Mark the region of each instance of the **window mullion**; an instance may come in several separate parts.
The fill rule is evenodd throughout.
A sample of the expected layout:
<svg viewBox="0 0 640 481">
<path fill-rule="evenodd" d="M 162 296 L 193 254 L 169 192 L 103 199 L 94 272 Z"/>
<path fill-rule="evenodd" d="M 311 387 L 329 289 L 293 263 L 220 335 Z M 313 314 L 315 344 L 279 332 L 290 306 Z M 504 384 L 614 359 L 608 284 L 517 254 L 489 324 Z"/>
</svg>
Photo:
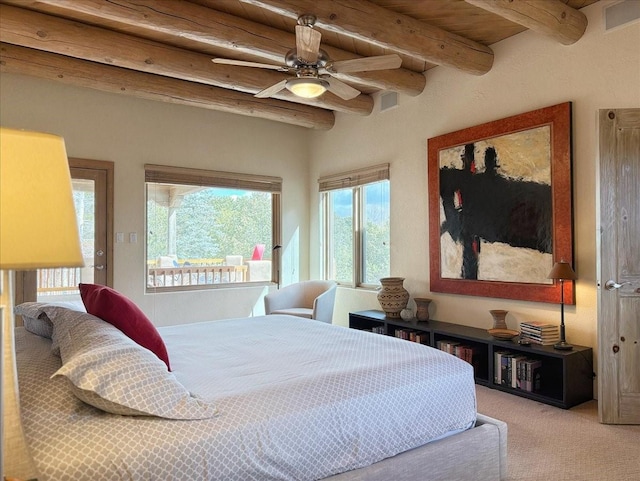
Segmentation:
<svg viewBox="0 0 640 481">
<path fill-rule="evenodd" d="M 362 245 L 363 241 L 362 228 L 363 223 L 362 212 L 362 187 L 355 187 L 353 190 L 353 208 L 354 230 L 354 243 L 353 247 L 354 251 L 354 287 L 360 286 L 363 282 L 363 252 Z"/>
</svg>

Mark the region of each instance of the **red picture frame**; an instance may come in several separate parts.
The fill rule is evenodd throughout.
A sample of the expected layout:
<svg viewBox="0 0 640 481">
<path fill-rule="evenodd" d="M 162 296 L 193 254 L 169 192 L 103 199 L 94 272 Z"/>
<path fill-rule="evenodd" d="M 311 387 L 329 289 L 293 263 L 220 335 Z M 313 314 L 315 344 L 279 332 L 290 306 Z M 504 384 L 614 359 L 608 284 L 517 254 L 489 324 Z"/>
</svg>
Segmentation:
<svg viewBox="0 0 640 481">
<path fill-rule="evenodd" d="M 561 303 L 561 283 L 545 278 L 555 262 L 563 260 L 573 264 L 572 149 L 572 103 L 567 102 L 457 131 L 428 139 L 428 159 L 430 278 L 430 290 L 436 292 L 552 303 Z M 574 282 L 564 282 L 564 303 L 575 304 Z"/>
</svg>

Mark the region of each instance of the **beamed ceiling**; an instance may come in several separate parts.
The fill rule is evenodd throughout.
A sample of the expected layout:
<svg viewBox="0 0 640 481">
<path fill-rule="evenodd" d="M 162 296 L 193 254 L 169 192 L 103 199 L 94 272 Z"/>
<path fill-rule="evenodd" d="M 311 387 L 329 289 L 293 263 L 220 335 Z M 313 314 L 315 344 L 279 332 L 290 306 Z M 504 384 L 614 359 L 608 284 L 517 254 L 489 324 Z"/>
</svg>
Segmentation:
<svg viewBox="0 0 640 481">
<path fill-rule="evenodd" d="M 467 75 L 482 75 L 490 71 L 495 59 L 490 45 L 528 29 L 564 45 L 579 42 L 588 22 L 579 9 L 598 0 L 213 0 L 0 0 L 0 72 L 23 74 L 105 91 L 251 116 L 317 129 L 331 129 L 337 112 L 367 116 L 373 109 L 372 93 L 389 90 L 415 97 L 429 87 L 424 72 L 439 66 L 461 70 Z M 333 61 L 398 53 L 403 62 L 399 69 L 336 74 L 335 78 L 363 92 L 352 100 L 344 100 L 329 91 L 316 99 L 302 99 L 285 89 L 268 98 L 255 98 L 255 93 L 292 76 L 288 73 L 265 69 L 215 64 L 210 59 L 218 57 L 283 66 L 286 53 L 296 45 L 295 29 L 298 16 L 310 12 L 318 18 L 314 28 L 321 32 L 321 46 Z"/>
</svg>

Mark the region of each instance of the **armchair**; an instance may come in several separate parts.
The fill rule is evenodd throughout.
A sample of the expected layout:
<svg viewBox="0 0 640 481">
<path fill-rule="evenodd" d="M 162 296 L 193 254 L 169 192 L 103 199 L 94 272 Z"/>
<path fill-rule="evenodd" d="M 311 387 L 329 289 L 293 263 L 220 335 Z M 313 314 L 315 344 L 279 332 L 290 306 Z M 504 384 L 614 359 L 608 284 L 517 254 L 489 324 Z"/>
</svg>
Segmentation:
<svg viewBox="0 0 640 481">
<path fill-rule="evenodd" d="M 265 309 L 265 314 L 286 314 L 331 323 L 332 319 L 337 285 L 334 281 L 314 280 L 300 282 L 284 287 L 279 290 L 268 294 L 264 297 Z"/>
</svg>

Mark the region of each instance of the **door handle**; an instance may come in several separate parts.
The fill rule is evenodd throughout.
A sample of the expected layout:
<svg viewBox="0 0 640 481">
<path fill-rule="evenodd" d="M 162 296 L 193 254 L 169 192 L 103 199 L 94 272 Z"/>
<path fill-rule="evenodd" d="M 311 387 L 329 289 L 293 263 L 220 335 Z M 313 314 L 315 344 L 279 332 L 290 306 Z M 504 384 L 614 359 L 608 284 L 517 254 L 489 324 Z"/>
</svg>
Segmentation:
<svg viewBox="0 0 640 481">
<path fill-rule="evenodd" d="M 95 266 L 91 266 L 95 269 L 100 271 L 105 269 L 105 266 L 103 265 L 93 265 Z"/>
<path fill-rule="evenodd" d="M 621 283 L 618 283 L 613 280 L 608 280 L 605 284 L 605 286 L 604 286 L 606 290 L 610 291 L 621 288 L 623 286 L 632 283 L 629 281 Z"/>
</svg>

